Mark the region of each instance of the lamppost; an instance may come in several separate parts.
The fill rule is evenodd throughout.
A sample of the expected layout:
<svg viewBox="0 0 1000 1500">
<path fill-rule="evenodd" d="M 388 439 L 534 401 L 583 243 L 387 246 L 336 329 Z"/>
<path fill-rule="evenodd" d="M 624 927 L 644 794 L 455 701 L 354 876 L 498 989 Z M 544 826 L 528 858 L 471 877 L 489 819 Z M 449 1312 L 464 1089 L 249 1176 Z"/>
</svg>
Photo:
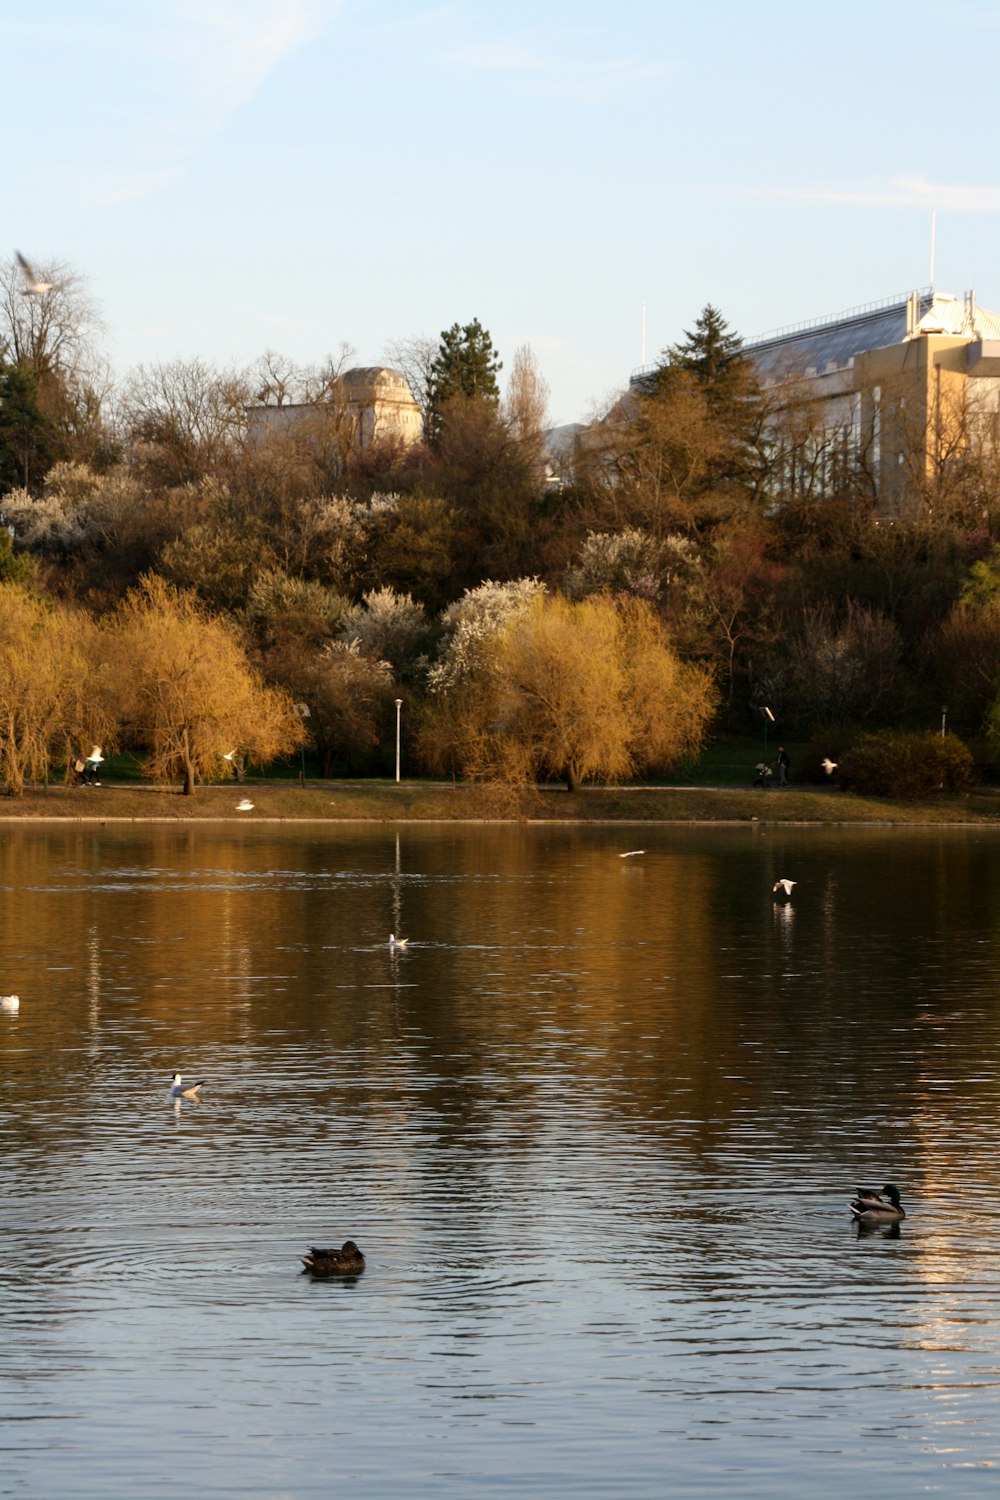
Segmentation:
<svg viewBox="0 0 1000 1500">
<path fill-rule="evenodd" d="M 311 716 L 309 707 L 305 702 L 293 704 L 292 709 L 294 715 L 302 720 L 308 719 Z M 300 745 L 300 783 L 304 788 L 304 738 Z"/>
<path fill-rule="evenodd" d="M 946 723 L 947 705 L 942 705 L 941 710 L 941 736 L 943 740 L 946 736 Z"/>
<path fill-rule="evenodd" d="M 769 723 L 775 722 L 775 717 L 769 707 L 762 705 L 760 709 L 763 718 L 764 734 L 764 749 L 763 760 L 765 765 L 767 764 L 768 744 L 768 731 Z"/>
<path fill-rule="evenodd" d="M 396 716 L 396 762 L 395 779 L 398 784 L 400 780 L 400 713 L 403 700 L 399 698 L 395 698 Z"/>
</svg>

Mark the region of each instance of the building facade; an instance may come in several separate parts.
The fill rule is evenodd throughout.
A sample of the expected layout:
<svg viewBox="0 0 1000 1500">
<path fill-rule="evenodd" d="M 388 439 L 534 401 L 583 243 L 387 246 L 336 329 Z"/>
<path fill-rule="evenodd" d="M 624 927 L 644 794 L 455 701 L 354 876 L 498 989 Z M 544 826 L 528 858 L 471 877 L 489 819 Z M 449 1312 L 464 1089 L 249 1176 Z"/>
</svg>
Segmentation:
<svg viewBox="0 0 1000 1500">
<path fill-rule="evenodd" d="M 387 367 L 359 367 L 346 370 L 334 384 L 327 401 L 254 406 L 248 413 L 249 433 L 252 440 L 265 440 L 269 434 L 318 439 L 324 430 L 334 425 L 349 450 L 364 452 L 378 444 L 391 441 L 408 447 L 420 442 L 422 434 L 422 417 L 407 380 L 401 372 Z"/>
<path fill-rule="evenodd" d="M 928 289 L 778 332 L 743 346 L 755 365 L 769 410 L 768 435 L 774 449 L 776 489 L 791 495 L 831 493 L 846 474 L 864 474 L 884 509 L 904 505 L 914 485 L 927 480 L 976 441 L 996 441 L 1000 424 L 1000 316 L 978 307 L 974 292 L 961 298 Z"/>
</svg>

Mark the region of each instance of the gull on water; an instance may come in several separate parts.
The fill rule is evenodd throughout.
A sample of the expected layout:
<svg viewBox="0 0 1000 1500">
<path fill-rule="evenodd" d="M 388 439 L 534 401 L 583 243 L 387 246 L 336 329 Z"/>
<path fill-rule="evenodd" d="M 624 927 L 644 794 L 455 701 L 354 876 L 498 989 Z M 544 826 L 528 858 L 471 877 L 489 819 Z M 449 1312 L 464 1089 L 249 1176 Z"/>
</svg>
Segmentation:
<svg viewBox="0 0 1000 1500">
<path fill-rule="evenodd" d="M 173 1075 L 170 1093 L 173 1099 L 186 1098 L 196 1100 L 200 1098 L 201 1091 L 204 1086 L 204 1080 L 186 1084 L 183 1081 L 182 1074 L 178 1072 Z"/>
<path fill-rule="evenodd" d="M 25 284 L 22 290 L 22 296 L 41 296 L 52 290 L 54 284 L 42 280 L 19 250 L 14 252 Z"/>
<path fill-rule="evenodd" d="M 0 997 L 0 1008 L 10 1013 L 16 1013 L 19 1009 L 20 1002 L 18 994 L 11 994 Z"/>
<path fill-rule="evenodd" d="M 775 893 L 782 890 L 786 896 L 790 897 L 792 893 L 792 889 L 798 882 L 787 878 L 780 878 L 774 882 L 772 889 Z"/>
<path fill-rule="evenodd" d="M 410 938 L 402 937 L 397 938 L 394 934 L 390 933 L 388 945 L 391 950 L 398 949 L 405 949 L 409 946 Z"/>
</svg>

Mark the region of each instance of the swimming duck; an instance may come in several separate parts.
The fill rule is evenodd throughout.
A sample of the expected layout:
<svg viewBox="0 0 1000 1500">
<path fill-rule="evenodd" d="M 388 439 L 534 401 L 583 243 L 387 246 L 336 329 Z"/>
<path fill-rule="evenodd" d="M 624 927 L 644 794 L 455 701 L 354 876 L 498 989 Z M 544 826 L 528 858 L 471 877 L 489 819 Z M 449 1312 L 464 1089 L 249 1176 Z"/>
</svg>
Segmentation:
<svg viewBox="0 0 1000 1500">
<path fill-rule="evenodd" d="M 204 1085 L 204 1079 L 193 1083 L 185 1084 L 180 1073 L 174 1073 L 170 1091 L 173 1098 L 199 1099 L 201 1091 Z"/>
<path fill-rule="evenodd" d="M 898 1187 L 893 1184 L 885 1184 L 880 1193 L 874 1190 L 864 1189 L 857 1189 L 855 1198 L 850 1205 L 853 1219 L 857 1222 L 867 1225 L 900 1223 L 905 1217 Z"/>
<path fill-rule="evenodd" d="M 311 1247 L 306 1255 L 301 1257 L 305 1269 L 315 1276 L 350 1275 L 358 1275 L 365 1270 L 365 1257 L 353 1240 L 347 1240 L 340 1249 Z"/>
</svg>

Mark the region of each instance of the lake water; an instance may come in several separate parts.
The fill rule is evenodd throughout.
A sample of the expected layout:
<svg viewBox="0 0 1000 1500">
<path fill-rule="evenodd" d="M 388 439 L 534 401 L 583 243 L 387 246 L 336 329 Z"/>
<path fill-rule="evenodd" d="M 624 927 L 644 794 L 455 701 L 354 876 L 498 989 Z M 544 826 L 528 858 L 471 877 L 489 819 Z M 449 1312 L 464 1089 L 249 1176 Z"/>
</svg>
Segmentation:
<svg viewBox="0 0 1000 1500">
<path fill-rule="evenodd" d="M 839 1496 L 852 1484 L 893 1496 L 996 1493 L 1000 1444 L 1000 830 L 720 828 L 215 826 L 36 826 L 0 828 L 0 990 L 20 993 L 20 1011 L 0 1018 L 0 1495 L 20 1497 L 255 1496 Z M 855 1186 L 899 1183 L 908 1215 L 897 1236 L 857 1236 L 846 1208 Z M 367 1253 L 367 1272 L 351 1283 L 301 1275 L 300 1252 L 353 1236 Z M 169 1101 L 173 1069 L 207 1079 L 201 1105 Z M 773 902 L 776 877 L 797 879 L 791 903 Z M 406 952 L 388 950 L 390 930 L 413 938 Z"/>
</svg>

